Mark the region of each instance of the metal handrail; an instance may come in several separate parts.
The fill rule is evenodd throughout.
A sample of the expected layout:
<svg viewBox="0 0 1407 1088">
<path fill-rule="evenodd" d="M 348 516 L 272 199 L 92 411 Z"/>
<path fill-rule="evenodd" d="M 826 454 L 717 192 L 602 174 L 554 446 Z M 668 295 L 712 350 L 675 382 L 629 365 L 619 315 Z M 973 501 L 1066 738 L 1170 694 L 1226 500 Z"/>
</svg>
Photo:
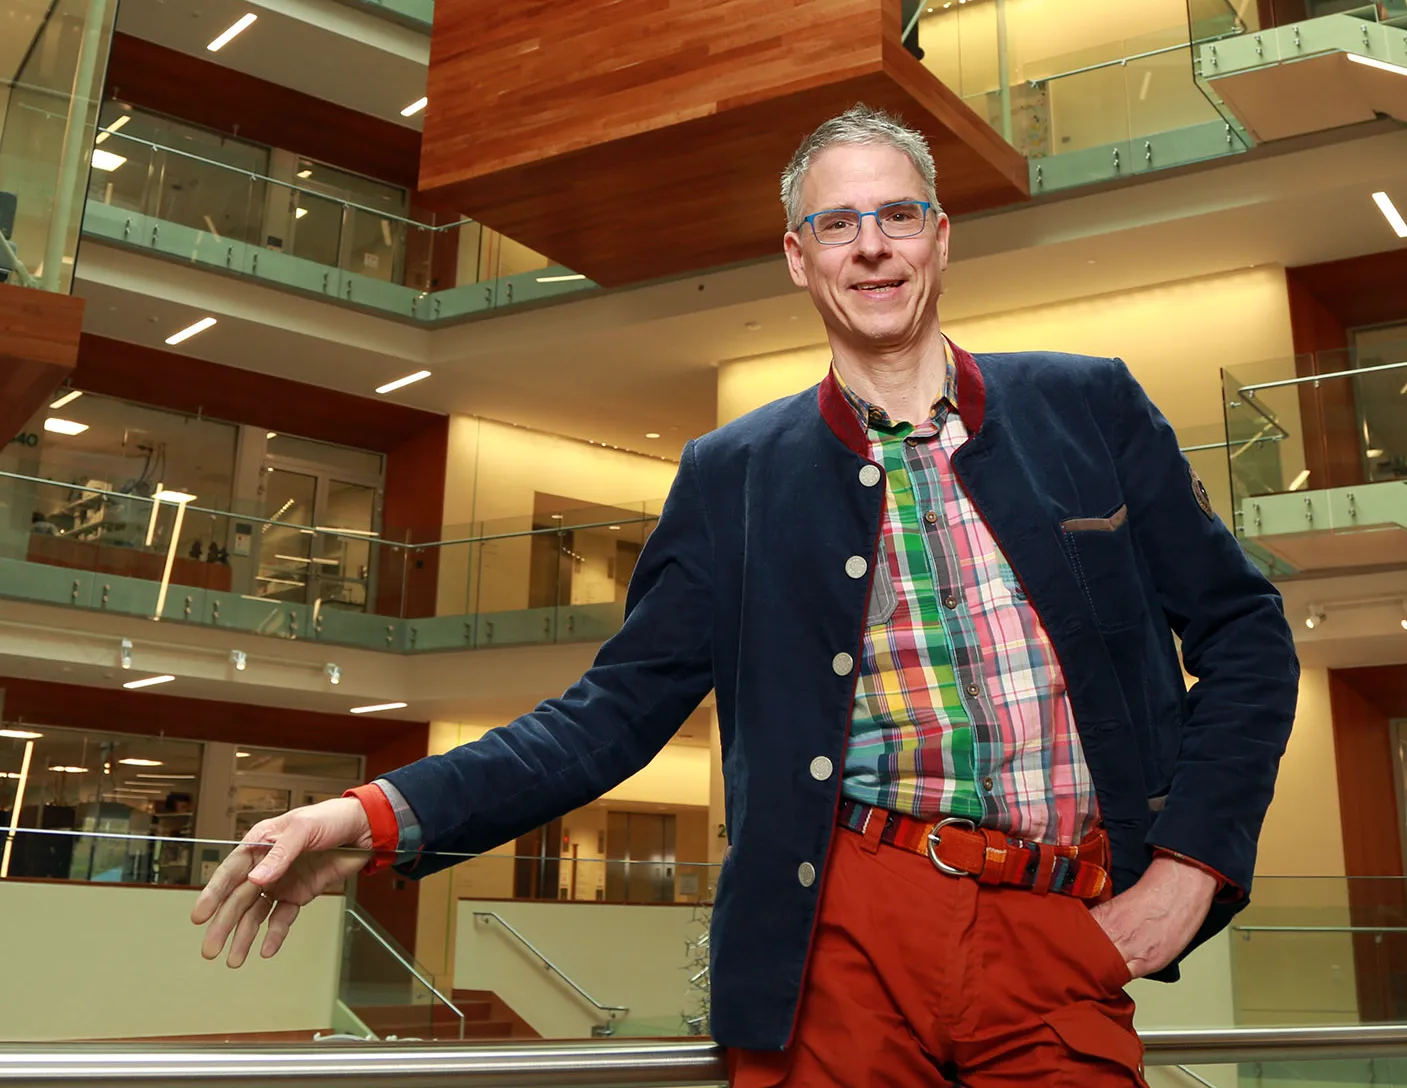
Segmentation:
<svg viewBox="0 0 1407 1088">
<path fill-rule="evenodd" d="M 1238 388 L 1238 394 L 1251 398 L 1259 391 L 1267 389 L 1285 387 L 1346 377 L 1353 377 L 1380 372 L 1407 368 L 1407 361 L 1395 363 L 1306 376 L 1263 383 L 1254 383 Z"/>
<path fill-rule="evenodd" d="M 1129 62 L 1149 58 L 1241 36 L 1245 33 L 1245 27 L 1227 33 L 1193 41 L 1188 41 L 1165 47 L 1089 65 L 1048 76 L 1027 80 L 1026 85 L 1034 90 L 1050 82 L 1112 67 L 1127 66 Z"/>
<path fill-rule="evenodd" d="M 1341 933 L 1367 933 L 1372 934 L 1407 933 L 1407 926 L 1286 926 L 1264 925 L 1233 925 L 1229 928 L 1234 932 L 1246 933 L 1259 932 Z"/>
<path fill-rule="evenodd" d="M 123 140 L 175 155 L 229 172 L 243 175 L 250 180 L 276 185 L 331 203 L 343 205 L 389 221 L 393 221 L 418 229 L 433 232 L 452 230 L 476 222 L 468 217 L 449 224 L 432 225 L 323 193 L 294 183 L 211 159 L 177 148 L 105 128 L 99 128 L 98 133 L 108 132 L 109 138 Z"/>
<path fill-rule="evenodd" d="M 445 1084 L 463 1088 L 663 1088 L 670 1086 L 720 1086 L 726 1082 L 724 1051 L 713 1042 L 599 1041 L 432 1047 L 374 1043 L 177 1047 L 156 1048 L 107 1044 L 0 1044 L 0 1082 L 9 1085 L 94 1085 L 197 1082 L 233 1086 L 247 1080 L 324 1082 L 336 1078 L 340 1088 L 378 1088 L 391 1083 L 417 1086 Z M 1280 1061 L 1368 1059 L 1401 1055 L 1407 1047 L 1407 1024 L 1149 1031 L 1141 1033 L 1147 1065 L 1166 1066 Z"/>
<path fill-rule="evenodd" d="M 354 920 L 388 952 L 437 999 L 447 1006 L 459 1018 L 458 1035 L 461 1041 L 465 1038 L 466 1028 L 466 1018 L 464 1012 L 449 998 L 442 994 L 434 984 L 404 955 L 365 918 L 348 903 L 345 907 L 345 913 Z"/>
<path fill-rule="evenodd" d="M 495 912 L 487 911 L 474 911 L 474 917 L 486 921 L 496 921 L 534 955 L 538 958 L 547 969 L 558 976 L 584 1000 L 598 1010 L 607 1014 L 608 1022 L 618 1018 L 611 1014 L 619 1013 L 622 1017 L 630 1011 L 628 1007 L 604 1005 L 589 994 L 550 960 L 547 956 L 518 931 L 506 920 Z"/>
</svg>

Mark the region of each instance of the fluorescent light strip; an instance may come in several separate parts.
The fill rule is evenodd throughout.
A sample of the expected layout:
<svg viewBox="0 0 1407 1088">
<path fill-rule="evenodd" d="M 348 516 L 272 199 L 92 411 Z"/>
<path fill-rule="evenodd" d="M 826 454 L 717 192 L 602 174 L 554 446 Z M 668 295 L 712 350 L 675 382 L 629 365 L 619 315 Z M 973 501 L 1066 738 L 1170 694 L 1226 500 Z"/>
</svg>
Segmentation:
<svg viewBox="0 0 1407 1088">
<path fill-rule="evenodd" d="M 34 740 L 28 740 L 25 746 L 14 799 L 11 809 L 11 821 L 0 859 L 0 880 L 8 877 L 12 849 L 24 804 L 25 790 L 30 769 L 34 745 Z"/>
<path fill-rule="evenodd" d="M 165 339 L 167 345 L 175 346 L 215 325 L 218 320 L 213 317 L 206 317 Z"/>
<path fill-rule="evenodd" d="M 336 534 L 349 535 L 363 537 L 372 537 L 376 536 L 375 530 L 369 530 L 323 526 L 316 526 L 314 531 L 332 534 Z"/>
<path fill-rule="evenodd" d="M 59 409 L 72 402 L 82 396 L 83 392 L 79 390 L 70 390 L 70 391 L 51 403 L 49 407 L 52 409 Z"/>
<path fill-rule="evenodd" d="M 49 432 L 72 436 L 78 435 L 89 429 L 89 425 L 55 417 L 48 417 L 44 423 L 44 429 Z"/>
<path fill-rule="evenodd" d="M 1395 233 L 1400 238 L 1407 238 L 1407 223 L 1386 192 L 1380 191 L 1372 194 L 1373 199 Z"/>
<path fill-rule="evenodd" d="M 402 116 L 406 117 L 410 117 L 418 113 L 428 105 L 428 97 L 422 97 L 400 111 Z"/>
<path fill-rule="evenodd" d="M 193 494 L 172 490 L 160 490 L 153 497 L 155 501 L 168 502 L 175 504 L 183 504 L 195 501 L 197 497 Z"/>
<path fill-rule="evenodd" d="M 350 709 L 350 713 L 357 714 L 361 714 L 400 709 L 405 708 L 408 704 L 404 702 L 392 702 L 390 703 L 380 704 L 364 706 Z"/>
<path fill-rule="evenodd" d="M 1407 67 L 1353 53 L 1346 53 L 1347 59 L 1355 63 L 1396 74 L 1407 76 Z"/>
<path fill-rule="evenodd" d="M 149 780 L 193 780 L 198 777 L 194 774 L 163 774 L 139 773 L 134 776 L 138 779 Z"/>
<path fill-rule="evenodd" d="M 92 153 L 92 166 L 96 169 L 108 172 L 114 171 L 128 161 L 126 157 L 108 151 L 100 148 L 95 148 Z"/>
<path fill-rule="evenodd" d="M 129 766 L 154 767 L 163 765 L 163 761 L 134 757 L 118 759 L 119 764 Z"/>
<path fill-rule="evenodd" d="M 104 129 L 97 137 L 95 143 L 100 144 L 104 142 L 110 135 L 117 132 L 131 120 L 131 115 L 124 114 Z"/>
<path fill-rule="evenodd" d="M 122 685 L 124 688 L 133 690 L 174 681 L 174 675 L 166 674 L 167 675 L 154 676 L 128 682 Z"/>
<path fill-rule="evenodd" d="M 257 15 L 253 13 L 247 13 L 214 40 L 207 45 L 207 51 L 217 52 L 256 21 Z"/>
<path fill-rule="evenodd" d="M 541 283 L 554 283 L 585 280 L 587 277 L 583 274 L 563 274 L 561 275 L 541 276 L 536 278 L 536 282 Z"/>
<path fill-rule="evenodd" d="M 306 179 L 311 177 L 313 172 L 311 169 L 303 169 L 296 174 L 296 177 L 300 179 Z"/>
<path fill-rule="evenodd" d="M 385 394 L 424 379 L 432 375 L 430 370 L 421 370 L 385 384 L 376 388 L 375 392 L 379 394 Z"/>
<path fill-rule="evenodd" d="M 42 738 L 43 733 L 19 729 L 10 729 L 0 729 L 0 737 L 28 740 L 38 739 Z"/>
</svg>

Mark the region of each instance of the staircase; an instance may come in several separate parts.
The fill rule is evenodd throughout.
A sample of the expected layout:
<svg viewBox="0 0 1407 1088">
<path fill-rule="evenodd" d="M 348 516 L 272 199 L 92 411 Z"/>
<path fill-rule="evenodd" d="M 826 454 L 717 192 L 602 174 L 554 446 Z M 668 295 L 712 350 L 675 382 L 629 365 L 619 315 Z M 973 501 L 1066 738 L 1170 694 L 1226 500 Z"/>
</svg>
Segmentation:
<svg viewBox="0 0 1407 1088">
<path fill-rule="evenodd" d="M 436 1001 L 432 1004 L 352 1005 L 351 1009 L 367 1028 L 383 1039 L 391 1036 L 450 1041 L 459 1039 L 459 1018 L 446 1004 Z M 452 994 L 453 1002 L 464 1015 L 464 1040 L 538 1039 L 542 1037 L 493 992 L 455 989 Z"/>
</svg>

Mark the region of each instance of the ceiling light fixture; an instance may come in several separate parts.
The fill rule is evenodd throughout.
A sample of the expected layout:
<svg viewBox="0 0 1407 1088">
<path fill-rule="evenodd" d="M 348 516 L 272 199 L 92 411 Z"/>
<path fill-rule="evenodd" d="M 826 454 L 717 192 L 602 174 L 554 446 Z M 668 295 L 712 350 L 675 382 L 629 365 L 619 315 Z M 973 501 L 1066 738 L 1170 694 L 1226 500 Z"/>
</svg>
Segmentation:
<svg viewBox="0 0 1407 1088">
<path fill-rule="evenodd" d="M 1398 238 L 1407 238 L 1407 222 L 1385 191 L 1379 191 L 1372 194 L 1372 198 Z"/>
<path fill-rule="evenodd" d="M 15 739 L 29 740 L 42 738 L 42 733 L 20 729 L 7 729 L 0 729 L 0 737 Z"/>
<path fill-rule="evenodd" d="M 357 714 L 373 713 L 383 711 L 393 710 L 405 708 L 408 704 L 404 702 L 390 702 L 392 703 L 379 704 L 350 708 L 350 713 Z"/>
<path fill-rule="evenodd" d="M 44 423 L 44 429 L 49 432 L 72 436 L 80 434 L 89 429 L 89 425 L 56 417 L 48 417 Z"/>
<path fill-rule="evenodd" d="M 108 139 L 110 135 L 117 132 L 131 120 L 131 115 L 124 114 L 109 125 L 99 133 L 95 141 L 96 144 L 101 144 Z"/>
<path fill-rule="evenodd" d="M 306 179 L 311 177 L 313 172 L 309 167 L 297 172 L 296 177 L 300 179 Z"/>
<path fill-rule="evenodd" d="M 1317 628 L 1324 622 L 1327 617 L 1325 610 L 1320 606 L 1316 604 L 1309 604 L 1307 611 L 1307 615 L 1305 621 L 1305 625 L 1308 629 L 1313 630 Z"/>
<path fill-rule="evenodd" d="M 66 393 L 50 404 L 50 409 L 58 409 L 72 402 L 82 396 L 83 392 L 79 390 L 71 390 Z"/>
<path fill-rule="evenodd" d="M 1407 76 L 1407 67 L 1353 53 L 1346 53 L 1347 59 L 1352 62 L 1396 74 Z"/>
<path fill-rule="evenodd" d="M 132 641 L 126 637 L 121 640 L 120 653 L 120 667 L 125 670 L 129 670 L 132 666 Z"/>
<path fill-rule="evenodd" d="M 536 282 L 541 283 L 554 283 L 585 280 L 587 277 L 583 274 L 571 273 L 573 274 L 567 274 L 543 276 L 536 277 Z"/>
<path fill-rule="evenodd" d="M 137 757 L 128 757 L 117 760 L 119 764 L 128 766 L 149 767 L 156 767 L 164 765 L 163 761 L 149 759 Z"/>
<path fill-rule="evenodd" d="M 612 525 L 608 527 L 610 531 L 620 531 L 622 527 L 619 525 Z"/>
<path fill-rule="evenodd" d="M 251 756 L 251 753 L 246 751 L 236 751 L 236 758 L 246 758 Z"/>
<path fill-rule="evenodd" d="M 428 104 L 428 97 L 424 96 L 413 102 L 400 111 L 402 116 L 406 117 L 410 117 L 425 109 Z"/>
<path fill-rule="evenodd" d="M 208 329 L 218 323 L 216 318 L 208 316 L 166 338 L 165 343 L 171 346 L 175 346 Z"/>
<path fill-rule="evenodd" d="M 332 685 L 339 685 L 341 677 L 340 667 L 334 663 L 327 663 L 324 667 L 325 674 Z"/>
<path fill-rule="evenodd" d="M 1291 482 L 1288 486 L 1287 490 L 1292 492 L 1300 489 L 1308 480 L 1311 474 L 1311 469 L 1303 469 Z"/>
<path fill-rule="evenodd" d="M 217 52 L 256 21 L 257 15 L 253 13 L 247 13 L 221 34 L 207 45 L 207 51 Z"/>
<path fill-rule="evenodd" d="M 230 651 L 230 662 L 236 671 L 245 671 L 247 666 L 247 656 L 244 651 L 235 649 Z"/>
<path fill-rule="evenodd" d="M 92 166 L 96 169 L 108 172 L 114 171 L 127 162 L 127 158 L 100 148 L 95 148 L 92 153 Z"/>
<path fill-rule="evenodd" d="M 175 675 L 165 674 L 127 682 L 122 685 L 124 688 L 133 690 L 170 682 L 175 680 Z"/>
<path fill-rule="evenodd" d="M 152 780 L 194 780 L 198 776 L 194 774 L 161 773 L 157 774 L 147 773 L 136 773 L 135 779 Z"/>
<path fill-rule="evenodd" d="M 51 771 L 61 773 L 71 773 L 75 774 L 82 773 L 88 773 L 89 768 L 75 765 L 52 765 L 47 768 Z"/>
<path fill-rule="evenodd" d="M 295 211 L 295 219 L 300 220 L 308 214 L 308 209 L 304 207 L 298 207 Z"/>
<path fill-rule="evenodd" d="M 662 436 L 657 432 L 649 432 L 645 434 L 645 439 L 658 439 Z"/>
<path fill-rule="evenodd" d="M 428 370 L 421 370 L 385 384 L 376 388 L 375 392 L 379 394 L 386 394 L 429 377 L 432 372 Z"/>
<path fill-rule="evenodd" d="M 193 502 L 197 497 L 196 495 L 174 490 L 162 490 L 153 496 L 153 500 L 161 502 L 169 502 L 175 504 L 183 504 Z"/>
<path fill-rule="evenodd" d="M 278 436 L 277 432 L 270 431 L 266 433 L 266 439 L 271 440 Z"/>
</svg>

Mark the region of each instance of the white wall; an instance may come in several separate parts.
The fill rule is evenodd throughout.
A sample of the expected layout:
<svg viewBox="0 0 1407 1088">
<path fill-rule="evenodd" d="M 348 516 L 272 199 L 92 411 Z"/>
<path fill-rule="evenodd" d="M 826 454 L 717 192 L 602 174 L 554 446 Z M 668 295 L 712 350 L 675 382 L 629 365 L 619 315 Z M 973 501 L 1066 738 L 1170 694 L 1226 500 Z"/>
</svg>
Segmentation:
<svg viewBox="0 0 1407 1088">
<path fill-rule="evenodd" d="M 1127 989 L 1136 1004 L 1135 1026 L 1139 1031 L 1202 1028 L 1226 1028 L 1236 1026 L 1233 992 L 1232 961 L 1229 934 L 1223 932 L 1192 953 L 1183 963 L 1181 981 L 1172 985 L 1146 980 L 1135 980 Z M 1195 1066 L 1198 1074 L 1218 1088 L 1237 1088 L 1237 1066 Z M 1152 1088 L 1180 1088 L 1188 1083 L 1186 1077 L 1174 1070 L 1150 1068 L 1148 1078 Z"/>
<path fill-rule="evenodd" d="M 681 1033 L 676 1024 L 690 1004 L 685 941 L 704 932 L 692 906 L 573 904 L 460 900 L 453 985 L 458 988 L 493 990 L 545 1038 L 584 1038 L 605 1019 L 529 953 L 499 925 L 475 920 L 474 911 L 495 911 L 544 953 L 558 968 L 602 1004 L 628 1006 L 630 1021 L 647 1021 L 666 1033 Z"/>
<path fill-rule="evenodd" d="M 93 884 L 2 882 L 0 888 L 0 956 L 5 984 L 0 989 L 0 1041 L 130 1038 L 197 1034 L 326 1030 L 330 1027 L 340 960 L 343 898 L 331 895 L 304 907 L 281 953 L 268 962 L 254 955 L 237 971 L 226 968 L 223 959 L 207 962 L 199 955 L 203 932 L 188 920 L 198 892 L 186 889 L 113 887 Z"/>
</svg>

